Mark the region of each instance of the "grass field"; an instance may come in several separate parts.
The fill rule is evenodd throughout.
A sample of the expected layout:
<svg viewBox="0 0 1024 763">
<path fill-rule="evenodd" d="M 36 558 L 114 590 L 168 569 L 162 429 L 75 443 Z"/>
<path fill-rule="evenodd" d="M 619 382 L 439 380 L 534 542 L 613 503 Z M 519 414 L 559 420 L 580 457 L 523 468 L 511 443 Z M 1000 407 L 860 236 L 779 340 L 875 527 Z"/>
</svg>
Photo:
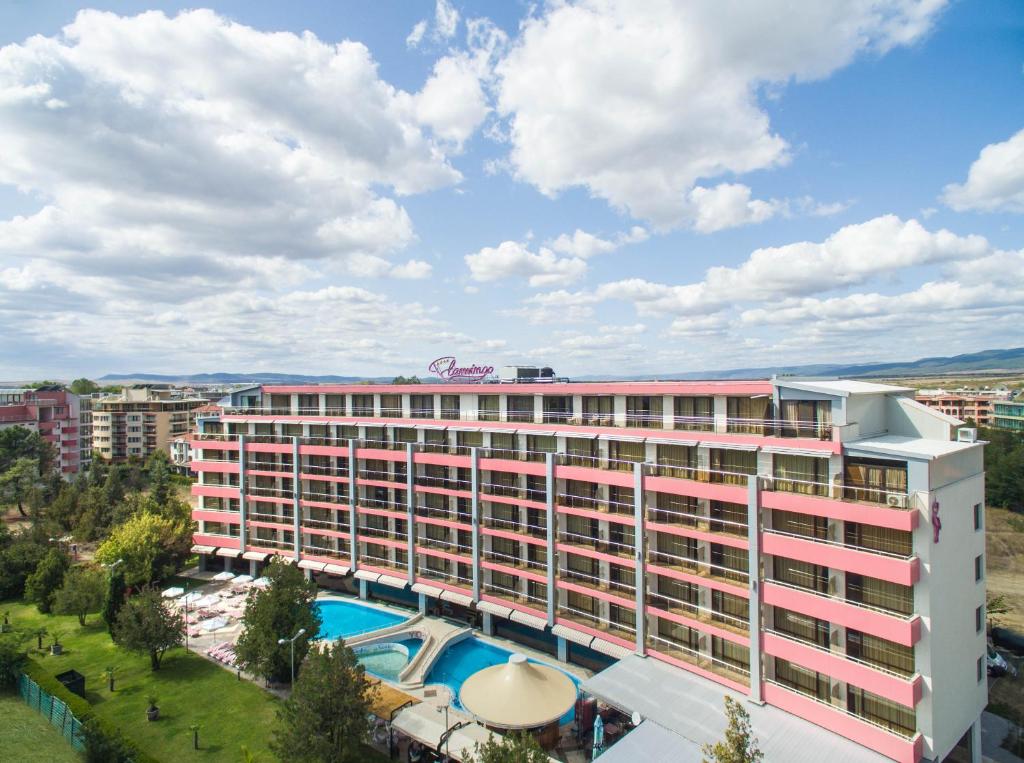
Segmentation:
<svg viewBox="0 0 1024 763">
<path fill-rule="evenodd" d="M 173 763 L 185 758 L 198 761 L 241 761 L 241 745 L 260 755 L 260 761 L 273 760 L 268 750 L 269 735 L 275 719 L 277 700 L 270 694 L 213 663 L 180 648 L 166 654 L 160 671 L 151 672 L 147 656 L 135 655 L 115 647 L 97 617 L 93 616 L 84 628 L 78 626 L 77 618 L 40 615 L 33 606 L 15 602 L 2 602 L 0 611 L 9 611 L 15 628 L 62 628 L 65 654 L 56 657 L 37 652 L 33 638 L 31 655 L 52 675 L 74 668 L 86 676 L 87 699 L 99 716 L 119 727 L 128 738 L 157 759 Z M 161 712 L 160 721 L 148 722 L 145 716 L 148 696 L 156 695 Z M 116 667 L 116 692 L 109 693 L 102 673 L 107 666 Z M 200 751 L 193 751 L 189 727 L 196 722 L 200 725 Z M 4 753 L 4 760 L 22 760 Z"/>
<path fill-rule="evenodd" d="M 999 617 L 1000 623 L 1024 634 L 1024 515 L 1013 513 L 1004 509 L 988 508 L 986 512 L 986 581 L 989 594 L 1004 595 L 1010 611 Z"/>
<path fill-rule="evenodd" d="M 55 729 L 38 713 L 24 704 L 19 696 L 11 694 L 0 694 L 0 746 L 4 760 L 21 763 L 36 761 L 51 763 L 80 763 L 81 758 Z"/>
</svg>

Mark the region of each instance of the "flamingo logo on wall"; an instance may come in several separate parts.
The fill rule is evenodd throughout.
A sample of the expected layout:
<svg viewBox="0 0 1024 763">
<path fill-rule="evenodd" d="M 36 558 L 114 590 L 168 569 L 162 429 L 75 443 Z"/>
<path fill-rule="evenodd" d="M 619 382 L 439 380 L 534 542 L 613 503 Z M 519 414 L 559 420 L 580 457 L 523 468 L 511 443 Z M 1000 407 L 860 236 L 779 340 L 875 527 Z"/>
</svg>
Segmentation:
<svg viewBox="0 0 1024 763">
<path fill-rule="evenodd" d="M 937 544 L 939 541 L 940 532 L 942 528 L 942 524 L 940 516 L 940 506 L 938 501 L 934 501 L 931 507 L 931 523 L 933 527 L 933 542 Z"/>
<path fill-rule="evenodd" d="M 494 367 L 474 365 L 459 368 L 455 356 L 445 356 L 436 359 L 428 365 L 428 370 L 439 377 L 444 382 L 477 382 L 481 381 L 494 374 Z"/>
</svg>

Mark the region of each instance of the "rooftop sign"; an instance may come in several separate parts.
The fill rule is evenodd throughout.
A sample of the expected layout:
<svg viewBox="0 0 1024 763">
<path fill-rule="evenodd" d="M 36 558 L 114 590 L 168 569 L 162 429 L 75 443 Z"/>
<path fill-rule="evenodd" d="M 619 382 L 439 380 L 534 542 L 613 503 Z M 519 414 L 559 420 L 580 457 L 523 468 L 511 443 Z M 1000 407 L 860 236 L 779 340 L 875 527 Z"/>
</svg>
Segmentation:
<svg viewBox="0 0 1024 763">
<path fill-rule="evenodd" d="M 494 374 L 494 367 L 473 365 L 465 367 L 458 367 L 455 356 L 444 356 L 436 359 L 428 366 L 428 370 L 438 376 L 444 382 L 478 382 Z"/>
</svg>

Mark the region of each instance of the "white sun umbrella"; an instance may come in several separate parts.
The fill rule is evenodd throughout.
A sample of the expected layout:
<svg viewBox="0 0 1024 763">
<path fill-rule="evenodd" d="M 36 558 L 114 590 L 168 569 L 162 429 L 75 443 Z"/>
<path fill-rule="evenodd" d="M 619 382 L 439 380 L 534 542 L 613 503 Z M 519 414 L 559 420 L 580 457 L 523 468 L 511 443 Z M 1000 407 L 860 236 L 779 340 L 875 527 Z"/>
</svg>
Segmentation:
<svg viewBox="0 0 1024 763">
<path fill-rule="evenodd" d="M 176 598 L 184 594 L 184 588 L 180 587 L 172 587 L 164 590 L 162 593 L 162 598 Z"/>
<path fill-rule="evenodd" d="M 540 727 L 557 720 L 573 707 L 577 697 L 577 688 L 567 674 L 553 667 L 528 661 L 524 654 L 512 654 L 507 662 L 483 669 L 471 675 L 463 684 L 459 693 L 459 699 L 464 708 L 486 725 L 507 729 L 520 729 Z"/>
<path fill-rule="evenodd" d="M 209 607 L 218 604 L 220 601 L 220 596 L 214 593 L 215 594 L 209 594 L 201 598 L 195 602 L 195 606 L 200 608 Z"/>
<path fill-rule="evenodd" d="M 231 580 L 235 578 L 235 574 L 231 572 L 227 571 L 223 571 L 214 576 L 213 579 L 215 581 L 222 581 Z"/>
<path fill-rule="evenodd" d="M 245 584 L 252 583 L 254 579 L 251 575 L 243 574 L 242 575 L 238 575 L 233 579 L 233 583 L 238 584 Z"/>
<path fill-rule="evenodd" d="M 265 588 L 269 587 L 270 583 L 270 579 L 266 577 L 261 577 L 256 579 L 252 583 L 253 587 L 261 588 Z"/>
<path fill-rule="evenodd" d="M 198 625 L 200 629 L 206 632 L 211 632 L 226 627 L 229 623 L 228 617 L 218 616 L 200 622 Z"/>
</svg>

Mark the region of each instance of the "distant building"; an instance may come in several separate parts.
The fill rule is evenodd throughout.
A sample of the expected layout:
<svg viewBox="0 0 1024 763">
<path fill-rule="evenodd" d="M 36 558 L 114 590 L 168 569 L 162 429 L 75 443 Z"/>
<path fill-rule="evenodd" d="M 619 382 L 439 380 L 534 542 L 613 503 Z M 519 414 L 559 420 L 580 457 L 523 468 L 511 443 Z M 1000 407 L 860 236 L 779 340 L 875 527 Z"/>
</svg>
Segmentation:
<svg viewBox="0 0 1024 763">
<path fill-rule="evenodd" d="M 94 399 L 101 396 L 97 394 L 79 396 L 79 462 L 81 470 L 87 470 L 91 464 L 93 444 L 92 433 L 92 405 Z"/>
<path fill-rule="evenodd" d="M 57 454 L 59 469 L 64 476 L 77 473 L 81 467 L 80 444 L 80 420 L 79 397 L 57 386 L 34 389 L 0 389 L 0 429 L 15 426 L 22 426 L 40 433 L 43 439 L 53 445 Z"/>
<path fill-rule="evenodd" d="M 1006 399 L 1010 394 L 1008 390 L 969 390 L 965 389 L 950 391 L 939 389 L 934 390 L 922 389 L 915 396 L 916 400 L 947 415 L 963 420 L 969 419 L 979 426 L 992 426 L 993 405 L 998 401 Z"/>
<path fill-rule="evenodd" d="M 1020 432 L 1024 432 L 1024 399 L 1014 401 L 995 401 L 993 405 L 992 420 L 994 427 Z"/>
<path fill-rule="evenodd" d="M 168 450 L 172 440 L 188 433 L 192 425 L 192 411 L 207 403 L 202 398 L 180 397 L 178 391 L 166 386 L 140 385 L 125 388 L 121 394 L 93 400 L 93 449 L 109 460 L 122 461 L 132 457 L 146 458 L 156 450 Z"/>
</svg>

